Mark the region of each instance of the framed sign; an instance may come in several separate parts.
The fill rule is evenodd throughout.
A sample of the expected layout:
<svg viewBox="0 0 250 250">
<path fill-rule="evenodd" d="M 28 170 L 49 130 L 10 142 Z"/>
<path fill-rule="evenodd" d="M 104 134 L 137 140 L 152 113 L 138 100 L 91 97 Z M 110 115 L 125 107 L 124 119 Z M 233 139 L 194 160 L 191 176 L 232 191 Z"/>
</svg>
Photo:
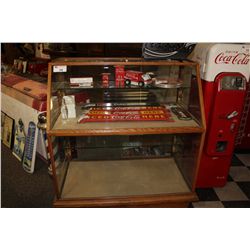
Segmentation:
<svg viewBox="0 0 250 250">
<path fill-rule="evenodd" d="M 22 161 L 23 153 L 24 153 L 25 143 L 25 138 L 24 125 L 21 119 L 19 119 L 18 124 L 15 124 L 15 133 L 14 137 L 13 152 L 12 152 L 15 157 L 20 161 Z"/>
<path fill-rule="evenodd" d="M 3 131 L 4 123 L 6 115 L 5 113 L 1 111 L 1 140 L 3 140 Z"/>
<path fill-rule="evenodd" d="M 6 115 L 4 120 L 3 127 L 3 138 L 2 136 L 3 144 L 4 144 L 9 148 L 11 148 L 12 145 L 13 135 L 14 119 L 13 119 L 10 117 Z"/>
</svg>

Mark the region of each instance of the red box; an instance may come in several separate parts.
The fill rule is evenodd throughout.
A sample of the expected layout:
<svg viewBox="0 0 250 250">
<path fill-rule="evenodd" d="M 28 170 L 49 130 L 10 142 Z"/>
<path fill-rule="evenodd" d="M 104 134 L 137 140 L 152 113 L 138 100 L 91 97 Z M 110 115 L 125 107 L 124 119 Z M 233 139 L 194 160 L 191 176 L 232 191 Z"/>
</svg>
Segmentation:
<svg viewBox="0 0 250 250">
<path fill-rule="evenodd" d="M 115 66 L 115 86 L 118 87 L 124 87 L 124 79 L 125 73 L 124 66 Z"/>
<path fill-rule="evenodd" d="M 36 61 L 38 62 L 28 62 L 28 68 L 27 70 L 28 72 L 33 74 L 36 73 L 40 75 L 42 71 L 48 69 L 48 62 L 46 61 L 40 61 L 42 62 Z"/>
<path fill-rule="evenodd" d="M 101 74 L 102 76 L 102 86 L 106 88 L 109 87 L 109 79 L 110 73 L 103 73 Z"/>
</svg>

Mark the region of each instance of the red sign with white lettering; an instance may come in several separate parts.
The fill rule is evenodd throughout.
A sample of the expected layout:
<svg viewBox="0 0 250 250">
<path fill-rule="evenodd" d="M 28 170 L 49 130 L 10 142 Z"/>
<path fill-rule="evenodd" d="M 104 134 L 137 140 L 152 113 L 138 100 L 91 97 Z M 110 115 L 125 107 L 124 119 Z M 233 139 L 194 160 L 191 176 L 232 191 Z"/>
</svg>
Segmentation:
<svg viewBox="0 0 250 250">
<path fill-rule="evenodd" d="M 113 121 L 111 122 L 120 121 L 161 121 L 174 122 L 174 121 L 169 110 L 163 107 L 147 107 L 147 109 L 142 108 L 138 107 L 136 109 L 132 107 L 130 108 L 128 107 L 125 109 L 121 107 L 121 108 L 108 109 L 104 108 L 98 108 L 92 109 L 87 112 L 85 117 L 80 120 L 79 123 L 92 122 L 98 122 Z"/>
</svg>

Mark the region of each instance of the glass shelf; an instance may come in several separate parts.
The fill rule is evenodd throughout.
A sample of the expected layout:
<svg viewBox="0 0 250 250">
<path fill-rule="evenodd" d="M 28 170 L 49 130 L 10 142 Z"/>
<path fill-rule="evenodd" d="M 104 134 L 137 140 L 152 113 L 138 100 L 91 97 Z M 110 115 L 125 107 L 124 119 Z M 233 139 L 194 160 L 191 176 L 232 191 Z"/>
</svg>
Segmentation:
<svg viewBox="0 0 250 250">
<path fill-rule="evenodd" d="M 52 83 L 52 86 L 56 84 L 56 88 L 53 90 L 80 90 L 85 91 L 83 90 L 106 89 L 138 89 L 142 90 L 147 89 L 173 89 L 186 88 L 190 88 L 190 86 L 186 84 L 179 85 L 175 85 L 171 84 L 171 85 L 167 84 L 166 83 L 164 87 L 164 84 L 154 85 L 148 85 L 143 87 L 135 86 L 127 86 L 119 87 L 115 86 L 115 82 L 110 82 L 109 86 L 107 87 L 101 85 L 103 84 L 96 82 L 93 83 L 93 87 L 70 87 L 70 83 L 68 82 L 62 82 L 58 83 L 58 82 L 56 83 Z"/>
<path fill-rule="evenodd" d="M 105 122 L 94 122 L 78 123 L 78 119 L 83 113 L 82 106 L 76 106 L 76 118 L 62 119 L 62 115 L 60 114 L 53 127 L 51 133 L 54 134 L 60 134 L 60 131 L 64 132 L 70 135 L 78 135 L 91 134 L 95 135 L 116 134 L 133 134 L 142 133 L 151 134 L 155 132 L 158 133 L 162 132 L 166 133 L 169 129 L 169 133 L 181 131 L 186 132 L 202 132 L 203 130 L 197 122 L 193 119 L 187 121 L 179 120 L 175 114 L 170 111 L 172 116 L 173 122 L 163 121 L 133 121 L 113 122 L 109 121 Z"/>
</svg>

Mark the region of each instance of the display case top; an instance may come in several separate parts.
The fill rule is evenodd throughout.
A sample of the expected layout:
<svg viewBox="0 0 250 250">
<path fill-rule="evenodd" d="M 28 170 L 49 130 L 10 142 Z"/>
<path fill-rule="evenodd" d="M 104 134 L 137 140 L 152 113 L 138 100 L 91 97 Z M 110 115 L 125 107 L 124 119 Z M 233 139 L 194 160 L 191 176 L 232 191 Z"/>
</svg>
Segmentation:
<svg viewBox="0 0 250 250">
<path fill-rule="evenodd" d="M 59 58 L 53 61 L 49 64 L 48 77 L 48 101 L 47 105 L 48 115 L 48 122 L 47 129 L 49 134 L 62 135 L 79 135 L 135 134 L 180 133 L 203 133 L 205 126 L 203 111 L 203 104 L 198 63 L 185 60 L 181 61 L 171 60 L 154 60 L 148 61 L 141 58 L 102 58 L 98 57 L 94 58 L 87 57 L 83 58 Z M 147 107 L 162 108 L 161 112 L 170 116 L 170 121 L 167 116 L 161 117 L 157 116 L 160 114 L 151 110 L 146 113 L 141 109 Z M 181 117 L 175 119 L 174 110 L 173 105 L 179 108 L 179 117 L 185 113 L 190 116 L 190 121 L 183 121 Z M 66 103 L 65 96 L 71 100 L 71 103 Z M 121 108 L 126 106 L 127 110 Z M 135 106 L 137 110 L 133 109 Z"/>
<path fill-rule="evenodd" d="M 58 58 L 52 61 L 51 64 L 54 65 L 60 65 L 63 63 L 66 65 L 85 65 L 83 64 L 92 65 L 137 65 L 135 64 L 142 65 L 197 65 L 197 63 L 189 60 L 146 60 L 143 58 L 137 58 L 133 57 L 129 58 L 122 57 L 118 58 L 110 58 L 104 57 L 106 58 L 94 57 L 66 57 L 62 58 Z"/>
</svg>

